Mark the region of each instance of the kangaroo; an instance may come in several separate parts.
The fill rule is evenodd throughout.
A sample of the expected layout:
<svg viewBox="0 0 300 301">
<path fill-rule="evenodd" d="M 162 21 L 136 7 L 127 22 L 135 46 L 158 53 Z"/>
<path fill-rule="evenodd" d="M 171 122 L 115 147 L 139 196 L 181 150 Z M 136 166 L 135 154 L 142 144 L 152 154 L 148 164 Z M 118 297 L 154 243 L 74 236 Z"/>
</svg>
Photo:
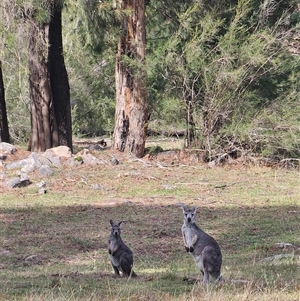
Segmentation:
<svg viewBox="0 0 300 301">
<path fill-rule="evenodd" d="M 193 257 L 195 261 L 197 266 L 201 272 L 203 276 L 203 282 L 208 284 L 210 278 L 215 281 L 223 281 L 223 277 L 219 275 L 222 263 L 222 256 L 220 248 L 217 242 L 209 235 L 203 231 L 196 225 L 195 221 L 196 207 L 189 209 L 183 204 L 181 204 L 183 210 L 184 216 L 184 223 L 182 227 L 182 233 L 185 247 L 186 251 L 190 253 Z"/>
<path fill-rule="evenodd" d="M 108 240 L 108 250 L 110 261 L 116 275 L 119 276 L 121 271 L 122 276 L 130 277 L 135 277 L 137 276 L 132 269 L 133 263 L 133 253 L 129 248 L 122 240 L 120 235 L 121 233 L 120 226 L 122 221 L 117 224 L 114 224 L 113 220 L 110 220 L 111 228 L 112 226 L 111 233 Z"/>
</svg>

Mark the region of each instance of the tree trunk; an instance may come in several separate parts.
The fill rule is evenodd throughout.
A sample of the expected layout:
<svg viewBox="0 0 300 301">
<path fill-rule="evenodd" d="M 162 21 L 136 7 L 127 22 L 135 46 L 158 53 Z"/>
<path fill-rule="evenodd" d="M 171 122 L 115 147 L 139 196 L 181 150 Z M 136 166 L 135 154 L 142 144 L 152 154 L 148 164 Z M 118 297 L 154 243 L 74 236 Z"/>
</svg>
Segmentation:
<svg viewBox="0 0 300 301">
<path fill-rule="evenodd" d="M 4 82 L 3 81 L 2 67 L 1 60 L 0 63 L 0 142 L 5 142 L 10 143 L 9 134 L 8 124 L 6 107 L 5 98 Z"/>
<path fill-rule="evenodd" d="M 122 0 L 121 5 L 122 9 L 132 11 L 131 16 L 125 16 L 122 25 L 122 32 L 118 44 L 118 49 L 116 61 L 116 103 L 115 122 L 113 148 L 122 152 L 126 151 L 132 153 L 138 157 L 142 157 L 144 153 L 146 137 L 147 123 L 146 79 L 146 73 L 144 68 L 145 56 L 145 44 L 146 40 L 145 27 L 145 0 Z"/>
<path fill-rule="evenodd" d="M 47 56 L 48 50 L 47 46 L 48 38 L 48 33 L 49 27 L 45 25 L 39 26 L 31 18 L 29 33 L 30 33 L 28 54 L 29 58 L 29 87 L 30 99 L 31 121 L 31 133 L 29 149 L 32 151 L 39 152 L 58 145 L 58 135 L 56 127 L 51 89 L 47 63 Z"/>
<path fill-rule="evenodd" d="M 71 117 L 70 94 L 70 90 L 67 72 L 65 66 L 63 53 L 62 32 L 62 23 L 61 16 L 62 6 L 58 4 L 52 6 L 51 20 L 49 26 L 49 59 L 48 63 L 50 78 L 50 82 L 53 100 L 53 104 L 58 133 L 58 144 L 68 146 L 72 151 L 72 130 Z"/>
</svg>

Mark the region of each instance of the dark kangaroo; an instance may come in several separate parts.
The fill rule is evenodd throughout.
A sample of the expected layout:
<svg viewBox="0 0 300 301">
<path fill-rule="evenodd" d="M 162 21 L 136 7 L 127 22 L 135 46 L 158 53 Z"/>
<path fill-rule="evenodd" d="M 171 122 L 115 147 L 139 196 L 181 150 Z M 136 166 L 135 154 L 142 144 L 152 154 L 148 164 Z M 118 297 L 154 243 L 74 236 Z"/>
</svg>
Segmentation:
<svg viewBox="0 0 300 301">
<path fill-rule="evenodd" d="M 108 241 L 108 251 L 110 260 L 113 268 L 116 275 L 120 276 L 120 271 L 122 274 L 122 276 L 131 277 L 135 277 L 137 276 L 132 269 L 133 265 L 133 254 L 129 247 L 122 241 L 121 236 L 120 224 L 121 226 L 122 221 L 117 224 L 114 224 L 113 220 L 109 220 L 112 227 L 110 235 Z"/>
<path fill-rule="evenodd" d="M 195 221 L 196 207 L 189 209 L 184 205 L 182 203 L 182 207 L 184 216 L 184 223 L 182 227 L 182 233 L 186 251 L 190 253 L 193 257 L 195 261 L 197 266 L 200 270 L 203 276 L 203 282 L 208 284 L 210 278 L 215 281 L 223 281 L 223 277 L 219 275 L 220 273 L 222 262 L 222 256 L 220 248 L 218 244 L 215 239 L 203 231 L 196 225 Z"/>
</svg>

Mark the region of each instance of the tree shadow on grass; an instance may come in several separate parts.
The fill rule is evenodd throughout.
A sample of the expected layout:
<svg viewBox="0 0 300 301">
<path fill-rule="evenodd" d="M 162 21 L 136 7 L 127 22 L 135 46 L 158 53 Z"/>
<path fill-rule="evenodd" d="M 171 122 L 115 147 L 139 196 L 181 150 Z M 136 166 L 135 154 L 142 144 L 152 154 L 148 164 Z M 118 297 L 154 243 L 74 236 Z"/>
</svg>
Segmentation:
<svg viewBox="0 0 300 301">
<path fill-rule="evenodd" d="M 46 290 L 61 289 L 61 285 L 74 291 L 77 295 L 86 294 L 90 290 L 103 293 L 110 287 L 117 287 L 128 282 L 123 278 L 115 278 L 109 263 L 106 246 L 110 229 L 109 218 L 117 221 L 124 220 L 122 227 L 122 238 L 134 252 L 136 272 L 148 268 L 151 272 L 141 273 L 137 283 L 145 283 L 130 292 L 138 295 L 138 290 L 153 289 L 168 292 L 175 291 L 179 294 L 188 289 L 183 279 L 187 273 L 192 273 L 191 277 L 197 276 L 198 272 L 194 266 L 193 261 L 184 251 L 181 234 L 182 212 L 178 205 L 154 206 L 129 203 L 113 207 L 96 206 L 38 207 L 7 209 L 1 209 L 0 235 L 1 249 L 0 261 L 1 287 L 6 283 L 6 291 L 13 294 L 16 289 L 19 295 L 25 295 L 35 287 L 42 293 Z M 300 208 L 296 206 L 221 208 L 199 207 L 196 218 L 198 226 L 211 235 L 219 242 L 223 253 L 223 270 L 229 278 L 244 277 L 250 281 L 261 281 L 266 286 L 270 285 L 294 289 L 300 280 L 299 265 L 294 259 L 289 262 L 263 262 L 264 258 L 283 253 L 299 254 Z M 282 248 L 275 243 L 290 243 L 294 246 L 292 250 Z M 192 270 L 186 267 L 188 261 L 193 266 Z M 26 274 L 29 280 L 23 279 Z M 161 269 L 166 272 L 157 273 Z M 43 274 L 42 270 L 49 271 Z"/>
</svg>

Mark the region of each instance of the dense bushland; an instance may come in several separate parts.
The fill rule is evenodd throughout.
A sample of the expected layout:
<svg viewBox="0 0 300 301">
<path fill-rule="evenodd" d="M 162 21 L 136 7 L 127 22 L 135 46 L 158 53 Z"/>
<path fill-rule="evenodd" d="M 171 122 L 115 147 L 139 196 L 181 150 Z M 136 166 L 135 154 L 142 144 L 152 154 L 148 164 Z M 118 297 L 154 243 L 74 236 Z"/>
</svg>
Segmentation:
<svg viewBox="0 0 300 301">
<path fill-rule="evenodd" d="M 225 1 L 186 1 L 146 1 L 147 60 L 146 67 L 148 78 L 149 129 L 169 131 L 186 129 L 186 146 L 200 148 L 206 151 L 207 158 L 211 159 L 225 152 L 239 155 L 252 153 L 275 158 L 299 158 L 300 154 L 300 96 L 299 85 L 300 57 L 299 34 L 300 14 L 296 1 L 253 0 Z M 70 80 L 73 129 L 73 135 L 87 137 L 112 134 L 114 122 L 115 92 L 115 58 L 120 16 L 127 13 L 116 9 L 111 1 L 97 1 L 65 0 L 63 12 L 63 36 L 65 60 Z M 1 10 L 2 19 L 1 30 L 2 41 L 0 49 L 3 71 L 10 131 L 13 140 L 19 143 L 28 142 L 30 130 L 27 54 L 26 28 L 23 24 L 17 1 L 4 1 Z"/>
</svg>

